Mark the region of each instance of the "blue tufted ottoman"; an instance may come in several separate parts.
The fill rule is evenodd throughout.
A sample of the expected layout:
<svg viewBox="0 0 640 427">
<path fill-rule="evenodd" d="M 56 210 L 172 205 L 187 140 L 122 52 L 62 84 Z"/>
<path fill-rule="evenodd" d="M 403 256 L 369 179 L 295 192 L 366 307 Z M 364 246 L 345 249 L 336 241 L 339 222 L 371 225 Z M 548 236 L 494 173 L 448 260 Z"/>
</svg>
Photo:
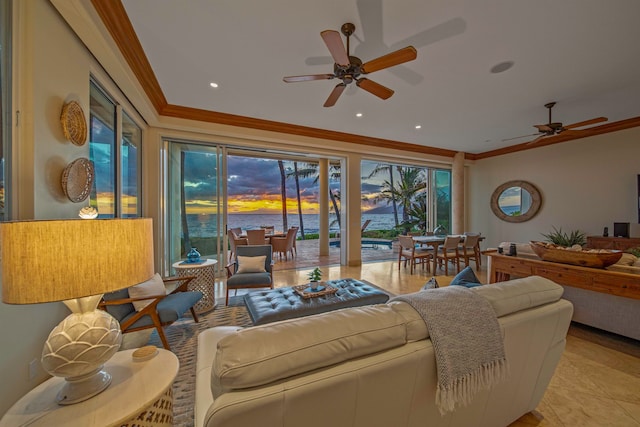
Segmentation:
<svg viewBox="0 0 640 427">
<path fill-rule="evenodd" d="M 246 307 L 254 325 L 259 325 L 287 319 L 307 316 L 344 308 L 351 307 L 385 303 L 389 298 L 391 294 L 367 282 L 346 278 L 326 282 L 339 290 L 333 294 L 305 299 L 295 292 L 292 287 L 286 287 L 248 292 L 244 297 Z"/>
</svg>

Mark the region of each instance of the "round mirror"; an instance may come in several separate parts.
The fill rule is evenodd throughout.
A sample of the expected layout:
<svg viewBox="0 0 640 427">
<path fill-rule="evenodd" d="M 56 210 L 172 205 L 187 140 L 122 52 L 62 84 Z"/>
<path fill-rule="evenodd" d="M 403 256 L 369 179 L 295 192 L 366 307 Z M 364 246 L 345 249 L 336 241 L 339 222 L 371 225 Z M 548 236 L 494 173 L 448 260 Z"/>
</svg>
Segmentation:
<svg viewBox="0 0 640 427">
<path fill-rule="evenodd" d="M 495 215 L 501 219 L 508 222 L 524 222 L 534 217 L 537 213 L 541 205 L 541 194 L 535 186 L 525 181 L 509 181 L 499 186 L 494 192 L 491 198 L 491 208 Z"/>
</svg>

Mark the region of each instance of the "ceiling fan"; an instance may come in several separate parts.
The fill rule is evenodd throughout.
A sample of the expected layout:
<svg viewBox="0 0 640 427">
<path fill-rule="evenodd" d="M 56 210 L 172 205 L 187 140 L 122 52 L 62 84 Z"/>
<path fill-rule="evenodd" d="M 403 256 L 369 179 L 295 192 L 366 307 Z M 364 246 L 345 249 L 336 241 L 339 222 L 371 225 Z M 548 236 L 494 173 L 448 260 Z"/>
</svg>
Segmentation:
<svg viewBox="0 0 640 427">
<path fill-rule="evenodd" d="M 321 32 L 321 36 L 335 61 L 333 74 L 319 74 L 283 77 L 283 81 L 288 83 L 339 78 L 342 82 L 336 85 L 325 102 L 323 107 L 330 107 L 334 105 L 346 87 L 355 81 L 357 86 L 382 99 L 387 99 L 393 95 L 394 91 L 367 78 L 360 76 L 414 60 L 417 56 L 417 50 L 411 45 L 364 63 L 358 58 L 349 54 L 349 37 L 355 32 L 355 25 L 351 23 L 344 23 L 341 28 L 342 34 L 346 36 L 346 50 L 338 31 L 326 30 Z"/>
<path fill-rule="evenodd" d="M 578 135 L 579 134 L 586 131 L 585 129 L 581 130 L 577 129 L 582 127 L 604 122 L 608 120 L 606 117 L 599 117 L 588 120 L 567 125 L 564 125 L 560 122 L 552 122 L 552 109 L 556 104 L 556 102 L 550 102 L 544 105 L 549 111 L 549 120 L 547 124 L 534 125 L 534 127 L 538 129 L 537 133 L 525 135 L 517 137 L 505 139 L 502 140 L 503 142 L 526 137 L 534 136 L 538 136 L 537 138 L 527 143 L 528 144 L 532 144 L 537 142 L 546 137 L 560 134 L 561 133 Z"/>
</svg>

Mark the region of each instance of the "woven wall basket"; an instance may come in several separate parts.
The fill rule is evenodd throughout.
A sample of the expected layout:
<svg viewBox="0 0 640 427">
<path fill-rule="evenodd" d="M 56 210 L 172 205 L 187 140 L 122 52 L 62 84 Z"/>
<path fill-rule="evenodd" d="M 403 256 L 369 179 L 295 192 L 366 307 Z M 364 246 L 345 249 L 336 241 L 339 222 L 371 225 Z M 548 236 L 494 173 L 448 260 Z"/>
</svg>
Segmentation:
<svg viewBox="0 0 640 427">
<path fill-rule="evenodd" d="M 73 202 L 80 202 L 85 200 L 90 194 L 94 178 L 94 166 L 92 162 L 86 158 L 78 158 L 65 167 L 63 172 L 61 181 L 64 194 Z"/>
<path fill-rule="evenodd" d="M 63 106 L 61 117 L 61 122 L 65 138 L 74 144 L 79 146 L 84 145 L 87 139 L 87 128 L 85 116 L 81 106 L 75 101 L 71 101 Z"/>
</svg>

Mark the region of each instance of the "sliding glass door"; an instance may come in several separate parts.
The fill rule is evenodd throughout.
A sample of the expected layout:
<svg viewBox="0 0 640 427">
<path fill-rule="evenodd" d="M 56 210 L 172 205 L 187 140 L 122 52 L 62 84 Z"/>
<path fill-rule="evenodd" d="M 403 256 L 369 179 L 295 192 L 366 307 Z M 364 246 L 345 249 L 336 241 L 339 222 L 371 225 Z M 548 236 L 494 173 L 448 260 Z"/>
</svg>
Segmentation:
<svg viewBox="0 0 640 427">
<path fill-rule="evenodd" d="M 185 258 L 191 248 L 196 248 L 202 257 L 220 260 L 219 255 L 222 251 L 224 239 L 223 224 L 222 194 L 221 147 L 173 141 L 168 142 L 168 172 L 167 201 L 168 205 L 167 232 L 168 265 Z"/>
</svg>

